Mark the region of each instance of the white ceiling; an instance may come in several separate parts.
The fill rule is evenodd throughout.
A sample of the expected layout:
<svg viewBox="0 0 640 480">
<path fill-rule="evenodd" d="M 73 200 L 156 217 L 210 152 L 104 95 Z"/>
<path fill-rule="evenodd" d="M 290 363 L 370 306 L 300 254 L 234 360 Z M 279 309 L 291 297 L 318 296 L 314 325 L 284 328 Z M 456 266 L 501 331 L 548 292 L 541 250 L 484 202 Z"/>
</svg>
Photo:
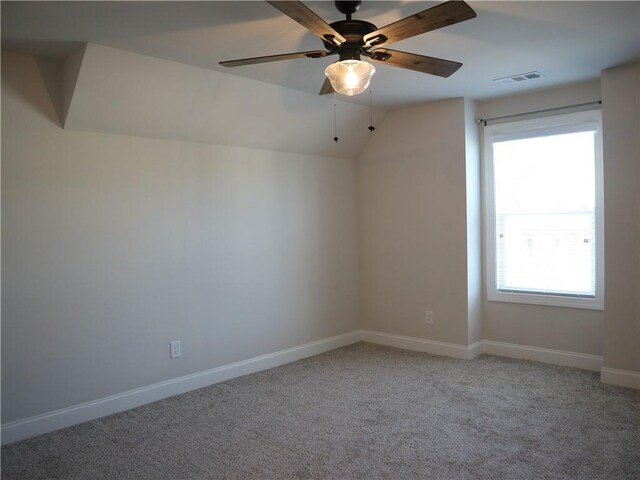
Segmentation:
<svg viewBox="0 0 640 480">
<path fill-rule="evenodd" d="M 477 13 L 477 18 L 393 44 L 391 48 L 462 62 L 464 66 L 450 78 L 446 79 L 379 64 L 372 83 L 374 102 L 377 106 L 391 108 L 443 98 L 462 96 L 481 99 L 539 89 L 598 77 L 602 69 L 640 59 L 640 2 L 553 1 L 535 2 L 516 1 L 478 2 L 468 2 Z M 2 2 L 2 47 L 62 58 L 86 41 L 316 93 L 324 81 L 323 69 L 334 59 L 302 59 L 228 69 L 218 65 L 218 61 L 323 48 L 320 40 L 301 26 L 264 2 Z M 382 26 L 435 5 L 440 2 L 420 1 L 383 2 L 365 1 L 355 17 Z M 497 85 L 491 79 L 539 70 L 545 78 L 506 86 Z M 330 2 L 311 1 L 306 4 L 330 23 L 344 18 Z M 368 105 L 368 95 L 362 95 L 348 100 Z"/>
</svg>

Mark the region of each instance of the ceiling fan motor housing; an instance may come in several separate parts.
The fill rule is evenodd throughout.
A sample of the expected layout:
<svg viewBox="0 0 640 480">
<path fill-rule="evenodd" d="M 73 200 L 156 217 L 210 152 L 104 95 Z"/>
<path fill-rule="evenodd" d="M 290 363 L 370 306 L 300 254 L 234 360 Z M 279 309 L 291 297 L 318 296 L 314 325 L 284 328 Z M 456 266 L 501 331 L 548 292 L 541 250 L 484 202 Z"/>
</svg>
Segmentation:
<svg viewBox="0 0 640 480">
<path fill-rule="evenodd" d="M 347 40 L 338 47 L 326 41 L 323 42 L 328 51 L 333 52 L 338 52 L 340 57 L 340 61 L 354 59 L 359 60 L 364 48 L 365 44 L 363 37 L 377 29 L 376 25 L 362 20 L 343 20 L 332 23 L 331 26 Z M 346 3 L 353 3 L 351 2 L 343 2 Z"/>
</svg>

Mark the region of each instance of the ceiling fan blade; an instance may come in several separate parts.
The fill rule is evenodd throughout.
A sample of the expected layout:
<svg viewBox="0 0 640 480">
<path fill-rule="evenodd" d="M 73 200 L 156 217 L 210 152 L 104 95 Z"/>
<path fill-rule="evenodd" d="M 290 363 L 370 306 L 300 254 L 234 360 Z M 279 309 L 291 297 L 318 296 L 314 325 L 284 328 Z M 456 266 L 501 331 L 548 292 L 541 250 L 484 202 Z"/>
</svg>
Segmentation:
<svg viewBox="0 0 640 480">
<path fill-rule="evenodd" d="M 334 89 L 329 79 L 330 78 L 326 78 L 320 90 L 319 95 L 325 95 L 329 94 L 334 93 Z"/>
<path fill-rule="evenodd" d="M 383 27 L 364 36 L 366 47 L 379 47 L 447 26 L 474 18 L 478 15 L 475 12 L 468 4 L 463 1 L 456 0 L 443 3 Z"/>
<path fill-rule="evenodd" d="M 370 53 L 369 57 L 375 61 L 394 66 L 443 77 L 448 77 L 457 71 L 462 65 L 462 63 L 411 53 L 388 49 L 377 49 Z"/>
<path fill-rule="evenodd" d="M 219 62 L 220 65 L 227 67 L 234 67 L 279 61 L 300 58 L 319 58 L 327 56 L 330 53 L 323 50 L 316 50 L 312 51 L 308 51 L 285 54 L 265 56 L 249 58 L 227 61 Z"/>
<path fill-rule="evenodd" d="M 270 4 L 315 34 L 322 39 L 336 46 L 346 41 L 346 39 L 332 27 L 300 1 L 266 1 Z"/>
</svg>

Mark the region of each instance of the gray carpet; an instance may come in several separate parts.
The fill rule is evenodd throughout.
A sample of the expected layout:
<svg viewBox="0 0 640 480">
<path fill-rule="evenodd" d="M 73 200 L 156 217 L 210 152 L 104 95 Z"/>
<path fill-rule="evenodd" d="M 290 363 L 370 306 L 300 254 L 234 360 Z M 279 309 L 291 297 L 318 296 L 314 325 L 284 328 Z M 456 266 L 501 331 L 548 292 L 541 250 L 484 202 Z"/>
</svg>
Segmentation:
<svg viewBox="0 0 640 480">
<path fill-rule="evenodd" d="M 251 478 L 445 479 L 640 479 L 640 392 L 601 384 L 597 373 L 484 355 L 471 362 L 361 343 L 273 369 L 222 383 L 2 448 L 2 479 L 164 479 Z"/>
</svg>

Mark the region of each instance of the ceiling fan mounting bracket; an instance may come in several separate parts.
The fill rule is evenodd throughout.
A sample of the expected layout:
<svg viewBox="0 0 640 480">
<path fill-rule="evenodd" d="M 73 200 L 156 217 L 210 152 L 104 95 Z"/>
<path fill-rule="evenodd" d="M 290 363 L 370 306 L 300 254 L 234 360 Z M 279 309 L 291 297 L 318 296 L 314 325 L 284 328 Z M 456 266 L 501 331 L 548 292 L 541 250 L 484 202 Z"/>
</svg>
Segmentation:
<svg viewBox="0 0 640 480">
<path fill-rule="evenodd" d="M 331 48 L 337 48 L 340 44 L 335 35 L 331 34 L 325 34 L 323 37 L 323 42 L 328 49 Z"/>
<path fill-rule="evenodd" d="M 368 52 L 367 56 L 372 59 L 378 61 L 383 62 L 389 59 L 391 56 L 390 54 L 385 52 L 379 51 L 374 51 L 369 53 Z"/>
<path fill-rule="evenodd" d="M 384 43 L 387 42 L 388 38 L 384 35 L 382 34 L 378 34 L 368 39 L 365 44 L 365 48 L 371 48 Z"/>
<path fill-rule="evenodd" d="M 326 56 L 327 55 L 323 52 L 310 52 L 305 54 L 305 56 L 308 58 L 321 58 Z"/>
<path fill-rule="evenodd" d="M 346 15 L 350 20 L 351 15 L 355 13 L 360 8 L 362 1 L 335 1 L 335 6 L 337 10 Z"/>
</svg>

